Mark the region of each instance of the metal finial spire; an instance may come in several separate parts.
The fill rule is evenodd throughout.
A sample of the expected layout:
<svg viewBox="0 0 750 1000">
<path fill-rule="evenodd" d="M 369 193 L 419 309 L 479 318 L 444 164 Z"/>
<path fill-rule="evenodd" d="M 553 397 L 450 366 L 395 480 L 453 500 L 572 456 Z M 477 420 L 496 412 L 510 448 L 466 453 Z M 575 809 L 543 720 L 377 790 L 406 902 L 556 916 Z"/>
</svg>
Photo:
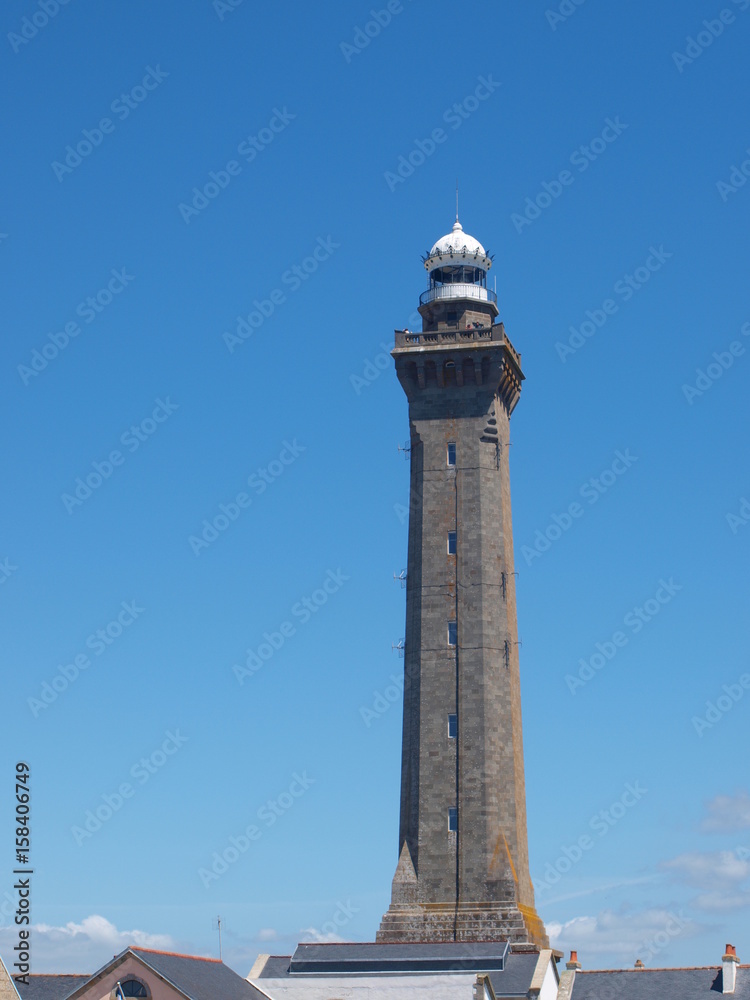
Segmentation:
<svg viewBox="0 0 750 1000">
<path fill-rule="evenodd" d="M 456 179 L 456 222 L 460 221 L 459 220 L 459 196 L 458 179 Z"/>
</svg>

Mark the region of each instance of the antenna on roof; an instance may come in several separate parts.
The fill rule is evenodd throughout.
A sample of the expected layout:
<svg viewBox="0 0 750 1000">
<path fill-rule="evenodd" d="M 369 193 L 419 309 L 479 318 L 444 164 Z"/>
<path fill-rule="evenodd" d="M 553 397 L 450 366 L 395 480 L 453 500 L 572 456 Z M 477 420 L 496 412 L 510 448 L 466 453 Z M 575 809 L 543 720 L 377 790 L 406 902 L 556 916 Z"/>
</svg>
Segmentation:
<svg viewBox="0 0 750 1000">
<path fill-rule="evenodd" d="M 219 960 L 222 961 L 222 921 L 220 916 L 217 916 L 216 921 L 216 925 L 218 930 L 219 940 Z"/>
</svg>

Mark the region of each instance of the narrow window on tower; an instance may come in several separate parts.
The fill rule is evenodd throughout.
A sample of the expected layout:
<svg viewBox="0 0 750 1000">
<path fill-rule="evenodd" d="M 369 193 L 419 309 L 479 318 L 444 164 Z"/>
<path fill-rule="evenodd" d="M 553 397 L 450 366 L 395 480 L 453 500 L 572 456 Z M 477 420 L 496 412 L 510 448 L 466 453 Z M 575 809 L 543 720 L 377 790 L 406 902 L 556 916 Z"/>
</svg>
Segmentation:
<svg viewBox="0 0 750 1000">
<path fill-rule="evenodd" d="M 457 535 L 456 531 L 449 531 L 447 539 L 447 550 L 448 554 L 456 554 L 457 548 Z"/>
<path fill-rule="evenodd" d="M 457 714 L 448 714 L 448 737 L 452 739 L 457 739 Z"/>
<path fill-rule="evenodd" d="M 450 467 L 456 467 L 456 442 L 449 442 L 447 445 L 447 465 Z"/>
<path fill-rule="evenodd" d="M 457 832 L 458 828 L 458 808 L 449 808 L 448 813 L 448 830 L 451 832 Z"/>
<path fill-rule="evenodd" d="M 457 646 L 457 625 L 456 621 L 448 621 L 448 646 Z"/>
</svg>

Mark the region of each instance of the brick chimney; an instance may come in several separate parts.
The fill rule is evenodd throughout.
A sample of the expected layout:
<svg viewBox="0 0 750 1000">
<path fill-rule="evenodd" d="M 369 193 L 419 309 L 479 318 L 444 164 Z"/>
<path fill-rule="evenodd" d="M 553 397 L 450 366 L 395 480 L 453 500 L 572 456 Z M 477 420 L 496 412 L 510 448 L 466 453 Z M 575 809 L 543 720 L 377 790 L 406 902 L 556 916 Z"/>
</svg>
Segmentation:
<svg viewBox="0 0 750 1000">
<path fill-rule="evenodd" d="M 727 944 L 722 960 L 722 992 L 725 994 L 733 994 L 735 990 L 736 978 L 736 972 L 739 962 L 734 945 Z"/>
<path fill-rule="evenodd" d="M 580 963 L 578 959 L 577 951 L 571 951 L 570 956 L 570 960 L 566 964 L 566 970 L 579 970 L 582 968 Z"/>
</svg>

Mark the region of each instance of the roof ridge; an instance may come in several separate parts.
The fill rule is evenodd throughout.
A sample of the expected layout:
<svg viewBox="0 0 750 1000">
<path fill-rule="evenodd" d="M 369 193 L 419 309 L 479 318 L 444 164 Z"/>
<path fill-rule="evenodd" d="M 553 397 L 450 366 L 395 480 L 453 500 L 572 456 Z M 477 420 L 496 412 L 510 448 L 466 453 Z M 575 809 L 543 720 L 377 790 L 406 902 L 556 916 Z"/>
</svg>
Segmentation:
<svg viewBox="0 0 750 1000">
<path fill-rule="evenodd" d="M 576 970 L 578 974 L 615 973 L 634 973 L 651 972 L 674 971 L 699 971 L 714 970 L 719 971 L 723 966 L 711 965 L 713 966 L 664 967 L 650 967 L 635 968 L 631 967 L 623 968 L 596 969 Z M 739 966 L 742 968 L 748 968 L 749 966 Z"/>
<path fill-rule="evenodd" d="M 136 945 L 130 945 L 130 950 L 134 952 L 141 952 L 147 954 L 153 954 L 184 958 L 199 961 L 214 962 L 212 963 L 223 964 L 221 960 L 216 958 L 192 955 L 170 951 L 144 948 Z"/>
<path fill-rule="evenodd" d="M 427 945 L 443 946 L 447 944 L 459 946 L 469 944 L 505 945 L 510 943 L 505 941 L 489 941 L 478 939 L 455 941 L 425 941 L 417 942 L 404 939 L 395 941 L 383 942 L 352 942 L 348 941 L 334 942 L 319 942 L 313 941 L 299 942 L 297 947 L 304 945 L 314 945 L 318 947 L 340 947 L 344 946 L 369 947 L 383 947 L 412 945 L 416 947 Z"/>
</svg>

